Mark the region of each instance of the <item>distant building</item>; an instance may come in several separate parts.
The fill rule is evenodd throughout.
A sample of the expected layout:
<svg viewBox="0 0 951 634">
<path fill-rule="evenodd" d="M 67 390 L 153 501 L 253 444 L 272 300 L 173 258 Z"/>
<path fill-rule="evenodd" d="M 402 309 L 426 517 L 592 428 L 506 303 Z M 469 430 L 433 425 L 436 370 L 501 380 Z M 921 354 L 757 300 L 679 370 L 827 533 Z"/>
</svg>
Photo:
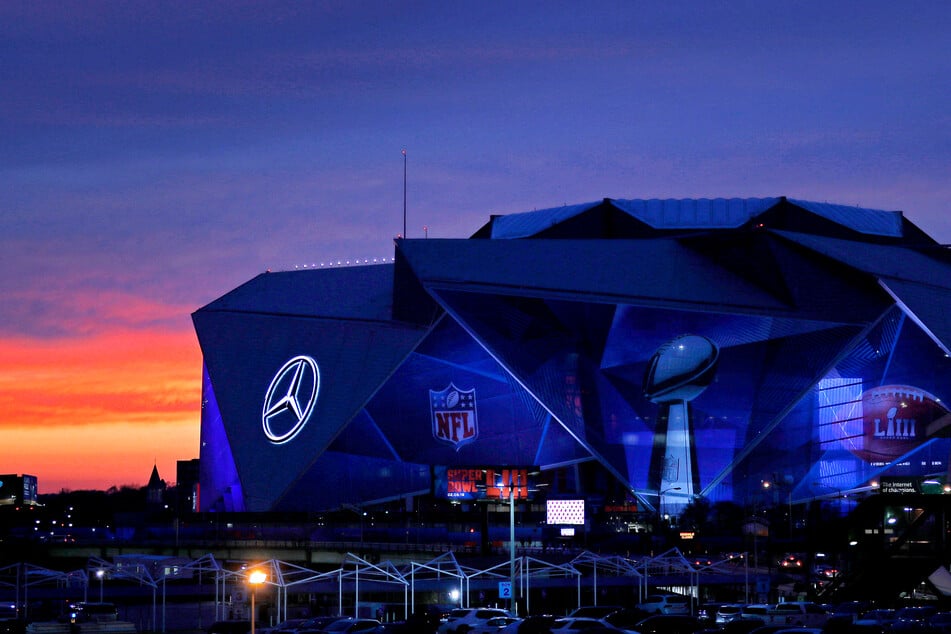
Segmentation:
<svg viewBox="0 0 951 634">
<path fill-rule="evenodd" d="M 32 475 L 4 474 L 0 476 L 0 506 L 34 506 L 38 504 L 37 495 L 37 477 Z"/>
<path fill-rule="evenodd" d="M 536 465 L 549 487 L 537 494 L 590 500 L 605 494 L 605 481 L 631 498 L 631 508 L 677 514 L 695 497 L 751 505 L 794 503 L 872 489 L 892 477 L 912 487 L 947 477 L 951 424 L 945 404 L 951 397 L 951 256 L 899 211 L 886 211 L 778 197 L 749 199 L 607 200 L 493 217 L 469 239 L 397 239 L 393 263 L 262 273 L 192 314 L 204 361 L 200 461 L 201 511 L 314 511 L 431 495 L 473 495 L 500 483 L 479 481 L 480 475 Z M 594 467 L 598 478 L 583 478 Z"/>
<path fill-rule="evenodd" d="M 199 510 L 199 475 L 200 463 L 199 459 L 177 461 L 176 482 L 176 486 L 178 506 L 177 507 L 179 511 L 196 512 Z"/>
<path fill-rule="evenodd" d="M 164 497 L 166 489 L 166 482 L 160 478 L 156 465 L 154 465 L 147 487 L 147 494 L 146 501 L 147 507 L 156 508 L 164 505 Z"/>
</svg>

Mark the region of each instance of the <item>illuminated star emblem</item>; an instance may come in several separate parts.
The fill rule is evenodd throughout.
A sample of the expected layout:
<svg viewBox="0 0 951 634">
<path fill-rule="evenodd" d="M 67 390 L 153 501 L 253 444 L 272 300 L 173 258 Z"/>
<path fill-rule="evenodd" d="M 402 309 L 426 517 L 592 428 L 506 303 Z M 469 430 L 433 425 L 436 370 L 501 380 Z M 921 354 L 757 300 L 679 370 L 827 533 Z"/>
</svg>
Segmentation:
<svg viewBox="0 0 951 634">
<path fill-rule="evenodd" d="M 262 424 L 265 435 L 273 444 L 281 444 L 292 440 L 304 427 L 312 413 L 317 400 L 320 386 L 320 376 L 319 369 L 314 359 L 308 356 L 296 356 L 285 363 L 272 379 L 265 398 L 262 413 Z"/>
</svg>

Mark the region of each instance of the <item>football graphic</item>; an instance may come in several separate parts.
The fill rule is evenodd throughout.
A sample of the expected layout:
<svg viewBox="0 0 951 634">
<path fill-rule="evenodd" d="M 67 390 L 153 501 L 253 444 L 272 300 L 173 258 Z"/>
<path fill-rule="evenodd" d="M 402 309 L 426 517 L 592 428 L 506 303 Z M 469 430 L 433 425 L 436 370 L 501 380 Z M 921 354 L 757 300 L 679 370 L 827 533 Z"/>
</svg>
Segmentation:
<svg viewBox="0 0 951 634">
<path fill-rule="evenodd" d="M 659 347 L 649 361 L 643 382 L 644 396 L 655 403 L 668 403 L 680 401 L 691 401 L 706 389 L 714 378 L 720 349 L 714 343 L 705 337 L 696 335 L 682 335 Z"/>
<path fill-rule="evenodd" d="M 912 451 L 934 433 L 933 423 L 949 413 L 943 404 L 930 393 L 915 387 L 904 385 L 887 385 L 866 390 L 862 395 L 862 444 L 851 448 L 855 455 L 869 463 L 888 463 Z"/>
<path fill-rule="evenodd" d="M 449 408 L 455 408 L 458 404 L 460 399 L 458 391 L 453 390 L 447 395 L 446 400 L 446 406 Z"/>
</svg>

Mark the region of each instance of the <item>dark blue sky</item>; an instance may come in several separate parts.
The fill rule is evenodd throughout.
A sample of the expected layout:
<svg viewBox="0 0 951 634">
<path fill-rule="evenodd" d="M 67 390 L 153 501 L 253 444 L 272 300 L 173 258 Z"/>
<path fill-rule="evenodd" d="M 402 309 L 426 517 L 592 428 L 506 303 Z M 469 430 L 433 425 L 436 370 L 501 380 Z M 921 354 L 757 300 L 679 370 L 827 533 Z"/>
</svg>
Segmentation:
<svg viewBox="0 0 951 634">
<path fill-rule="evenodd" d="M 840 1 L 632 2 L 50 2 L 0 3 L 0 295 L 0 346 L 19 345 L 6 366 L 16 368 L 62 343 L 96 346 L 116 332 L 147 338 L 170 332 L 197 349 L 188 313 L 265 269 L 392 256 L 392 238 L 402 230 L 402 147 L 408 150 L 408 234 L 413 237 L 467 237 L 494 214 L 611 198 L 784 196 L 902 211 L 940 241 L 951 242 L 951 67 L 951 4 L 946 2 Z M 44 369 L 0 371 L 0 404 L 4 385 L 27 383 Z M 189 384 L 176 399 L 197 424 L 198 389 Z M 75 415 L 45 417 L 46 425 L 71 426 Z M 190 357 L 180 372 L 197 381 L 200 369 Z M 84 372 L 81 352 L 70 372 Z"/>
</svg>

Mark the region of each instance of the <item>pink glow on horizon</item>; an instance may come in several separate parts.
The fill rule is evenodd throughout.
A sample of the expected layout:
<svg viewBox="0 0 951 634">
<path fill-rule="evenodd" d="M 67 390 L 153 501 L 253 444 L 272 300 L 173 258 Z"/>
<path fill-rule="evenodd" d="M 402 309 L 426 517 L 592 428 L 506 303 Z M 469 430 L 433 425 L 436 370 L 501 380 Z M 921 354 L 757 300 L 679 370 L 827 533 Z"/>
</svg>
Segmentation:
<svg viewBox="0 0 951 634">
<path fill-rule="evenodd" d="M 24 338 L 0 340 L 0 406 L 5 415 L 0 421 L 4 436 L 3 472 L 36 474 L 41 494 L 66 489 L 104 489 L 122 485 L 144 486 L 155 463 L 162 478 L 172 484 L 175 479 L 175 461 L 197 457 L 200 420 L 199 407 L 201 354 L 192 332 L 137 332 L 123 331 L 77 339 L 36 340 Z"/>
</svg>

